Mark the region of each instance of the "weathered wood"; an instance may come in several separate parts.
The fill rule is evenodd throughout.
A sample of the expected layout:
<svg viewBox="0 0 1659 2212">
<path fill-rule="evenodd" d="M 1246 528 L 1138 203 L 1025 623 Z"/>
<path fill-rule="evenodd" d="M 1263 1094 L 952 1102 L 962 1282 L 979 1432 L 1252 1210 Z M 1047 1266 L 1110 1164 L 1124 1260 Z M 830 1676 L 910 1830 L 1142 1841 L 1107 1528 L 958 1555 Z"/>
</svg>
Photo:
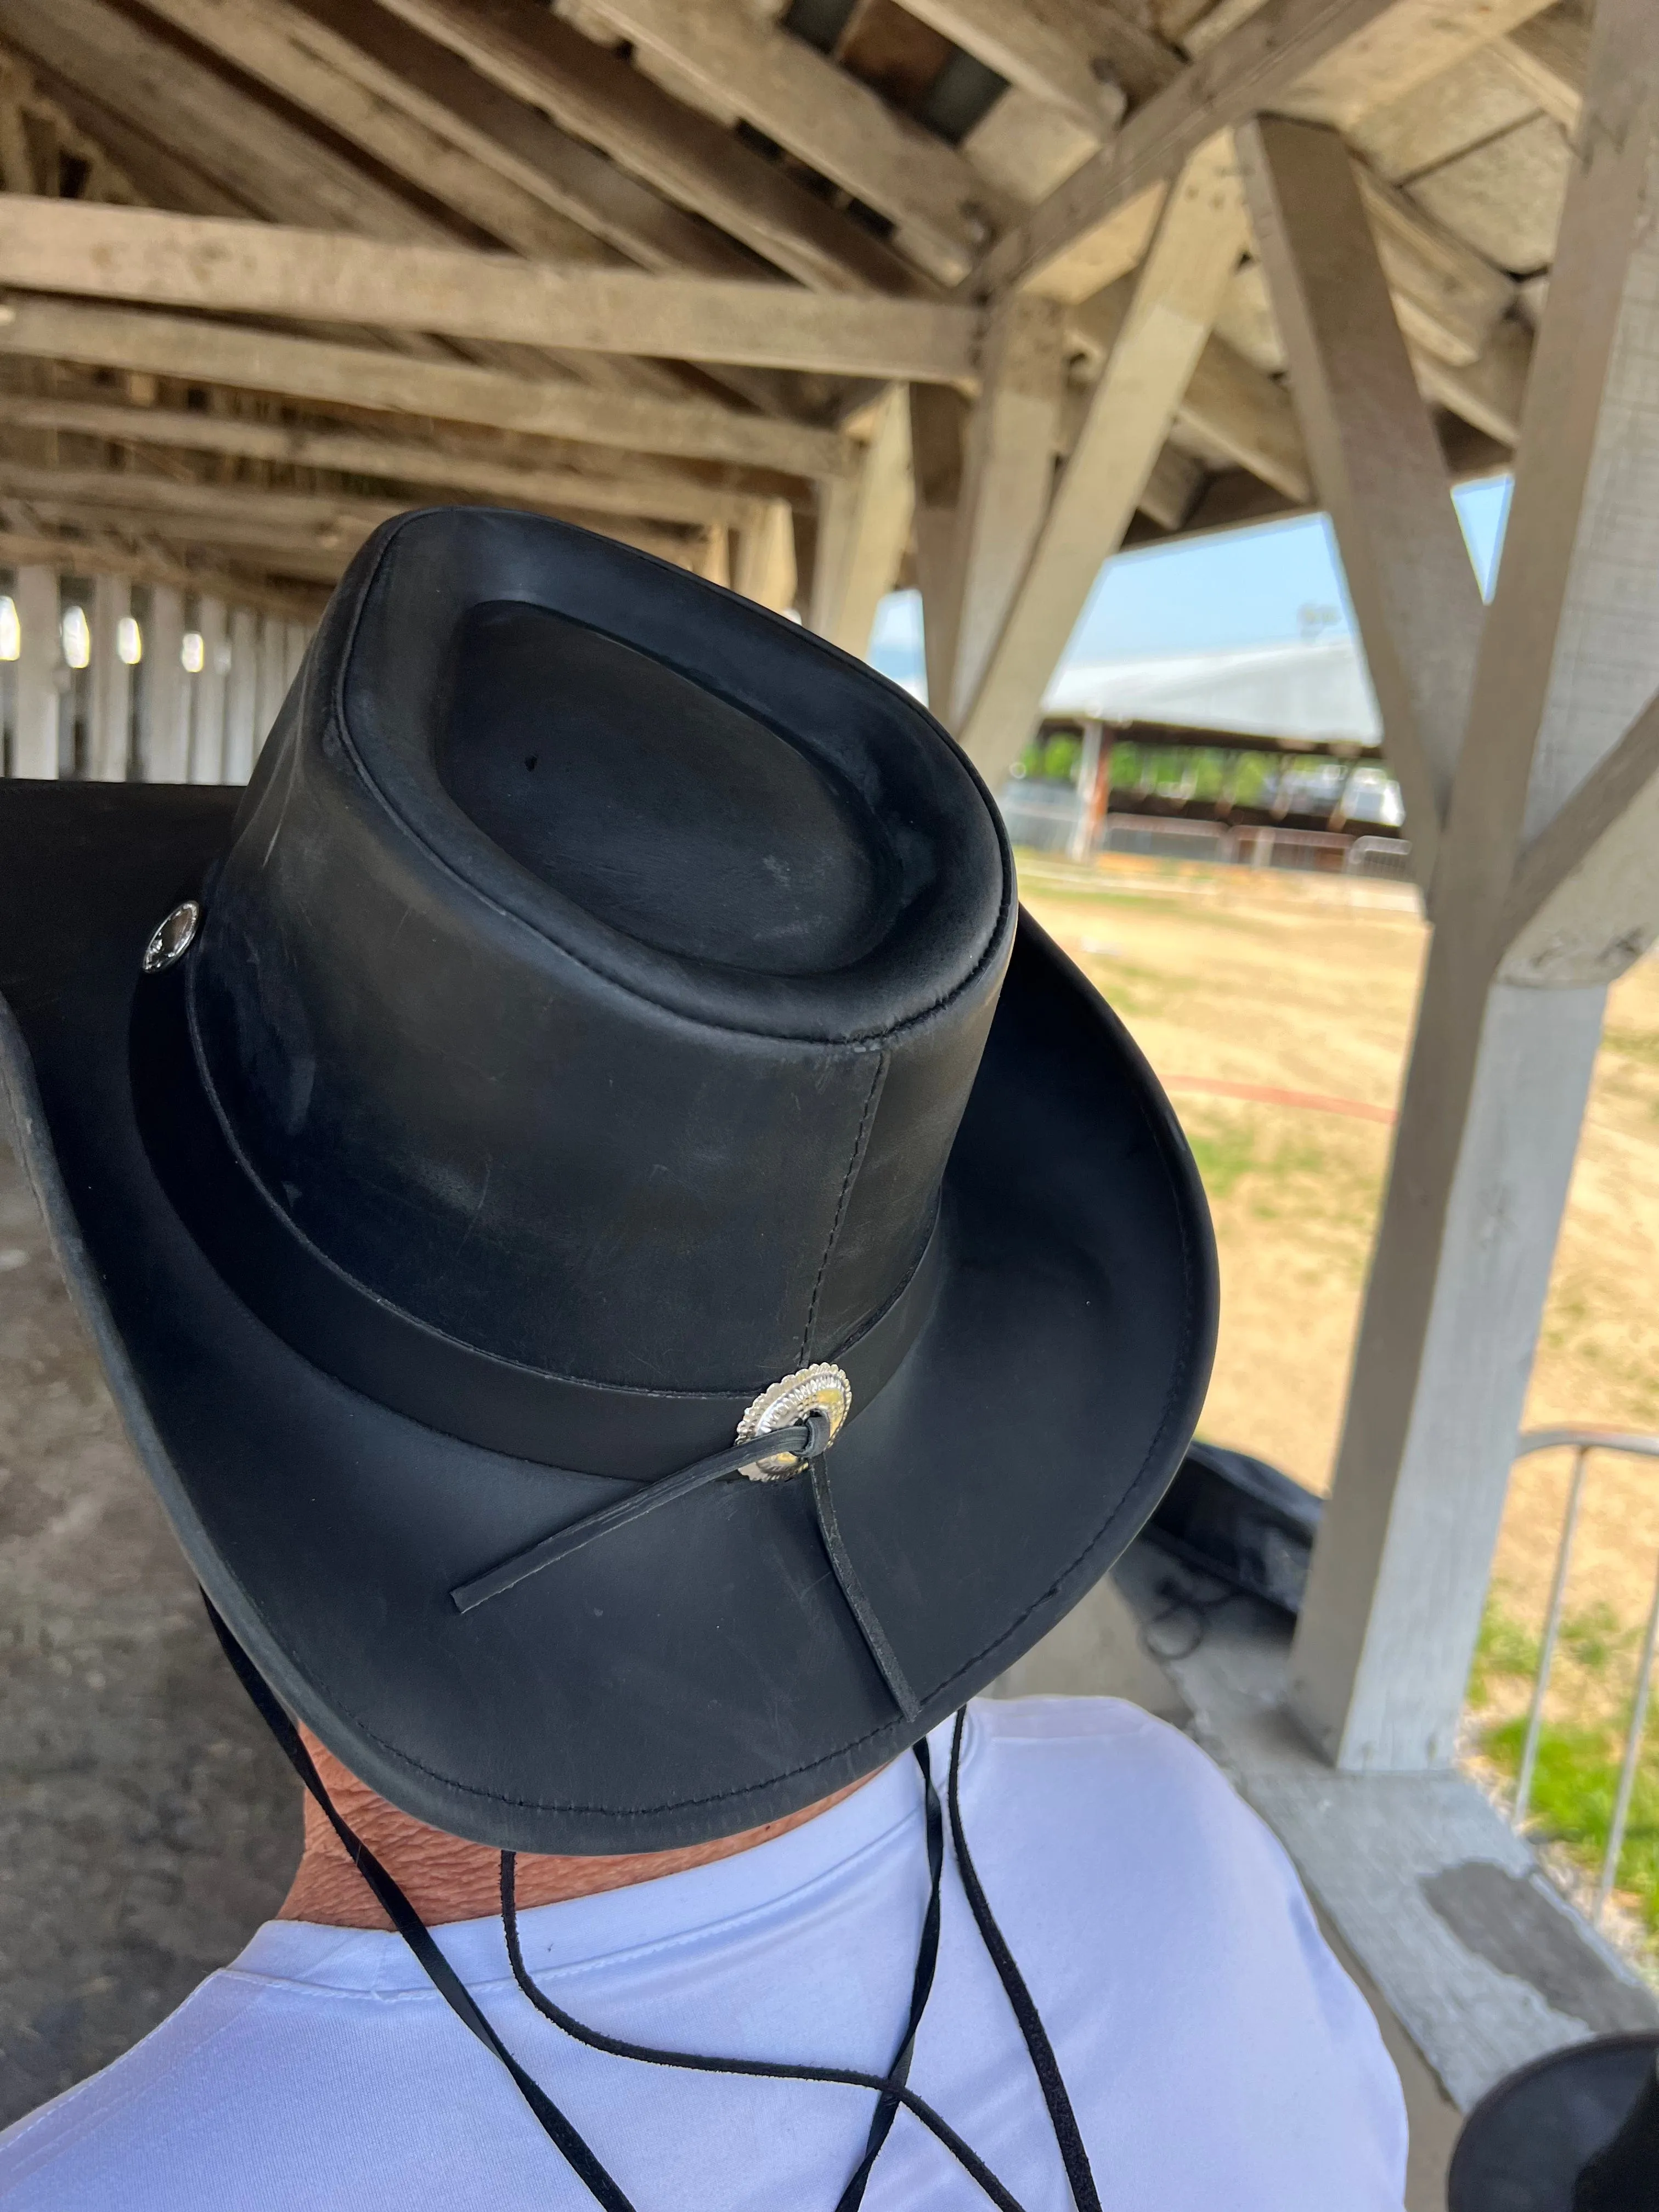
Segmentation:
<svg viewBox="0 0 1659 2212">
<path fill-rule="evenodd" d="M 248 609 L 234 609 L 229 623 L 230 661 L 227 685 L 222 781 L 232 785 L 246 783 L 252 770 L 257 744 L 256 723 L 259 674 L 258 618 Z"/>
<path fill-rule="evenodd" d="M 1170 177 L 1211 134 L 1262 111 L 1285 110 L 1317 120 L 1346 123 L 1424 82 L 1538 8 L 1540 0 L 1268 0 L 1129 118 L 1111 145 L 1075 173 L 984 255 L 974 281 L 981 295 L 1018 284 L 1070 301 L 1082 299 L 1135 264 Z"/>
<path fill-rule="evenodd" d="M 1498 925 L 1504 979 L 1521 984 L 1600 988 L 1615 980 L 1659 935 L 1659 886 L 1653 856 L 1659 846 L 1659 700 L 1657 696 L 1592 770 L 1522 855 Z"/>
<path fill-rule="evenodd" d="M 1419 393 L 1350 158 L 1340 136 L 1328 128 L 1271 118 L 1243 126 L 1236 137 L 1255 240 L 1290 362 L 1291 384 L 1321 498 L 1332 518 L 1383 723 L 1385 748 L 1405 799 L 1413 869 L 1425 887 L 1431 884 L 1440 834 L 1468 709 L 1483 610 L 1437 440 Z"/>
<path fill-rule="evenodd" d="M 182 646 L 185 631 L 183 593 L 173 586 L 156 583 L 151 586 L 148 617 L 143 623 L 140 688 L 140 763 L 144 781 L 176 784 L 186 781 L 189 764 L 188 698 L 182 661 Z"/>
<path fill-rule="evenodd" d="M 1524 847 L 1541 837 L 1659 687 L 1659 16 L 1647 0 L 1600 0 L 1583 139 L 1523 415 L 1516 491 L 1437 874 L 1437 915 L 1332 1491 L 1293 1650 L 1292 1703 L 1315 1739 L 1345 1766 L 1410 1767 L 1449 1761 L 1601 1018 L 1603 990 L 1583 986 L 1571 951 L 1553 990 L 1501 980 L 1502 923 Z M 1599 913 L 1601 951 L 1616 953 L 1620 933 L 1605 901 Z M 1533 958 L 1531 984 L 1553 981 L 1550 960 Z"/>
<path fill-rule="evenodd" d="M 1536 112 L 1537 105 L 1498 58 L 1504 44 L 1501 39 L 1468 56 L 1437 77 L 1357 119 L 1345 133 L 1351 149 L 1385 180 L 1401 185 L 1512 127 Z"/>
<path fill-rule="evenodd" d="M 733 584 L 738 592 L 780 613 L 787 613 L 796 605 L 797 584 L 793 513 L 786 501 L 773 500 L 752 501 L 749 515 L 738 529 Z"/>
<path fill-rule="evenodd" d="M 6 223 L 0 229 L 0 283 L 33 289 L 215 311 L 372 324 L 580 349 L 820 370 L 833 374 L 946 382 L 973 373 L 978 318 L 969 307 L 916 301 L 826 297 L 799 287 L 661 276 L 623 270 L 568 269 L 507 256 L 132 209 L 9 195 Z"/>
<path fill-rule="evenodd" d="M 343 431 L 317 430 L 196 410 L 134 407 L 0 392 L 0 424 L 61 430 L 135 447 L 195 450 L 493 495 L 508 504 L 583 507 L 590 511 L 694 523 L 716 521 L 740 528 L 749 520 L 756 494 L 638 467 L 610 476 L 516 460 L 495 460 L 477 453 Z"/>
<path fill-rule="evenodd" d="M 819 509 L 819 532 L 809 619 L 814 629 L 848 652 L 862 654 L 867 647 L 878 605 L 894 583 L 909 534 L 912 501 L 908 401 L 904 387 L 895 386 L 884 397 L 878 410 L 873 432 L 857 474 L 824 485 Z"/>
<path fill-rule="evenodd" d="M 954 662 L 948 691 L 933 702 L 933 711 L 952 726 L 979 685 L 1052 499 L 1065 385 L 1066 319 L 1052 301 L 1016 295 L 993 315 L 984 352 L 981 393 L 968 422 L 952 579 L 958 602 L 940 625 L 954 640 Z"/>
<path fill-rule="evenodd" d="M 955 629 L 960 608 L 959 516 L 967 425 L 965 404 L 959 393 L 945 386 L 911 386 L 909 399 L 913 505 L 912 529 L 918 586 L 922 603 L 927 694 L 931 710 L 942 718 L 948 713 L 955 661 Z"/>
<path fill-rule="evenodd" d="M 224 781 L 225 723 L 228 647 L 227 611 L 222 600 L 205 594 L 198 599 L 195 627 L 202 645 L 202 666 L 190 681 L 191 705 L 190 777 L 192 782 L 216 785 Z"/>
<path fill-rule="evenodd" d="M 913 256 L 943 280 L 961 277 L 988 238 L 994 210 L 986 209 L 987 188 L 953 148 L 883 101 L 877 93 L 796 37 L 723 0 L 589 0 L 590 8 L 622 35 L 672 64 L 696 90 L 717 99 L 861 200 L 891 218 Z"/>
<path fill-rule="evenodd" d="M 274 220 L 299 222 L 404 242 L 442 238 L 444 225 L 349 160 L 185 53 L 155 38 L 102 0 L 0 0 L 0 35 L 112 109 L 140 123 L 144 131 L 232 191 L 241 204 Z"/>
<path fill-rule="evenodd" d="M 17 777 L 54 780 L 58 775 L 60 695 L 57 679 L 61 663 L 59 581 L 56 570 L 39 565 L 18 568 L 12 592 L 20 628 L 20 655 L 14 666 L 14 721 L 10 771 Z"/>
<path fill-rule="evenodd" d="M 1177 422 L 1295 501 L 1306 502 L 1312 493 L 1305 447 L 1287 391 L 1240 356 L 1221 337 L 1212 337 L 1200 356 L 1178 410 Z"/>
<path fill-rule="evenodd" d="M 347 406 L 429 416 L 647 453 L 735 462 L 811 477 L 838 475 L 851 464 L 846 444 L 836 434 L 714 407 L 554 385 L 465 364 L 403 358 L 361 348 L 129 308 L 27 298 L 0 312 L 0 353 L 33 355 L 174 375 Z"/>
<path fill-rule="evenodd" d="M 119 653 L 121 624 L 131 616 L 131 584 L 126 575 L 100 574 L 94 577 L 91 614 L 91 676 L 89 776 L 95 781 L 121 781 L 126 778 L 131 745 L 131 670 Z"/>
<path fill-rule="evenodd" d="M 833 291 L 915 291 L 921 283 L 890 251 L 837 210 L 825 204 L 712 120 L 679 104 L 647 78 L 530 0 L 383 0 L 392 13 L 454 52 L 502 89 L 546 112 L 564 129 L 609 155 L 620 167 L 684 207 L 700 214 L 808 287 Z"/>
<path fill-rule="evenodd" d="M 444 133 L 388 96 L 386 84 L 363 85 L 353 44 L 283 0 L 155 0 L 152 12 L 321 120 L 401 178 L 524 254 L 576 264 L 611 261 L 611 252 L 580 226 Z"/>
<path fill-rule="evenodd" d="M 1096 0 L 1023 0 L 1016 6 L 1001 0 L 912 0 L 910 12 L 1100 143 L 1118 126 L 1126 103 L 1117 82 L 1142 99 L 1170 81 L 1181 67 L 1180 58 L 1132 22 Z"/>
<path fill-rule="evenodd" d="M 1410 349 L 1419 389 L 1428 398 L 1505 446 L 1516 443 L 1533 351 L 1533 335 L 1517 316 L 1500 324 L 1482 357 L 1466 366 L 1449 365 L 1419 346 Z"/>
<path fill-rule="evenodd" d="M 1569 132 L 1576 131 L 1580 119 L 1589 49 L 1589 26 L 1587 19 L 1558 5 L 1534 16 L 1494 45 L 1493 57 L 1526 94 Z"/>
<path fill-rule="evenodd" d="M 1184 526 L 1200 494 L 1207 472 L 1202 462 L 1171 440 L 1159 452 L 1136 499 L 1136 508 L 1169 532 L 1179 532 Z"/>
<path fill-rule="evenodd" d="M 1242 193 L 1226 133 L 1199 149 L 1172 189 L 1125 321 L 975 686 L 963 684 L 952 706 L 958 738 L 994 788 L 1028 738 L 1044 690 L 1104 559 L 1116 548 L 1151 477 L 1245 240 Z"/>
<path fill-rule="evenodd" d="M 1537 115 L 1413 181 L 1412 198 L 1422 209 L 1490 261 L 1510 271 L 1530 272 L 1546 267 L 1552 258 L 1571 161 L 1567 134 L 1547 116 Z"/>
<path fill-rule="evenodd" d="M 287 613 L 300 608 L 313 617 L 320 608 L 324 595 L 289 582 L 277 582 L 258 571 L 239 571 L 202 561 L 194 550 L 173 552 L 161 548 L 154 532 L 128 542 L 107 530 L 78 530 L 73 537 L 34 530 L 0 530 L 0 566 L 47 565 L 58 573 L 121 577 L 135 583 L 162 582 L 183 589 L 209 588 L 234 594 L 252 605 Z"/>
</svg>

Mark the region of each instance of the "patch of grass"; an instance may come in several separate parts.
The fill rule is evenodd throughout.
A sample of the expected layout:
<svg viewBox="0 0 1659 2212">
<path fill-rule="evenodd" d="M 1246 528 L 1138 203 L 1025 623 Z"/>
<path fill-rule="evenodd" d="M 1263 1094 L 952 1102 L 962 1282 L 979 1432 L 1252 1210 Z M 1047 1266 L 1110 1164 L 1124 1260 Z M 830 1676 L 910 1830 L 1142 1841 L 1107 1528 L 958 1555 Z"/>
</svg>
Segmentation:
<svg viewBox="0 0 1659 2212">
<path fill-rule="evenodd" d="M 1212 1202 L 1218 1203 L 1227 1199 L 1242 1177 L 1257 1165 L 1255 1127 L 1246 1120 L 1212 1122 L 1206 1129 L 1188 1125 L 1186 1133 L 1206 1193 Z"/>
<path fill-rule="evenodd" d="M 1615 1729 L 1546 1723 L 1541 1731 L 1529 1805 L 1530 1817 L 1592 1875 L 1598 1871 L 1608 1838 L 1618 1780 L 1620 1739 Z M 1650 1729 L 1638 1770 L 1616 1887 L 1635 1898 L 1647 1928 L 1659 1933 L 1659 1747 Z M 1517 1717 L 1488 1729 L 1482 1747 L 1505 1774 L 1516 1775 L 1524 1737 L 1525 1719 Z"/>
<path fill-rule="evenodd" d="M 1478 1710 L 1490 1702 L 1492 1679 L 1495 1676 L 1529 1679 L 1536 1673 L 1540 1654 L 1536 1638 L 1508 1613 L 1498 1596 L 1489 1594 L 1485 1607 L 1468 1691 L 1468 1703 Z"/>
<path fill-rule="evenodd" d="M 1563 1621 L 1560 1634 L 1561 1645 L 1580 1666 L 1595 1674 L 1603 1671 L 1612 1658 L 1632 1651 L 1639 1634 L 1635 1627 L 1622 1627 L 1610 1605 L 1604 1600 L 1598 1600 L 1577 1614 L 1569 1615 Z"/>
</svg>

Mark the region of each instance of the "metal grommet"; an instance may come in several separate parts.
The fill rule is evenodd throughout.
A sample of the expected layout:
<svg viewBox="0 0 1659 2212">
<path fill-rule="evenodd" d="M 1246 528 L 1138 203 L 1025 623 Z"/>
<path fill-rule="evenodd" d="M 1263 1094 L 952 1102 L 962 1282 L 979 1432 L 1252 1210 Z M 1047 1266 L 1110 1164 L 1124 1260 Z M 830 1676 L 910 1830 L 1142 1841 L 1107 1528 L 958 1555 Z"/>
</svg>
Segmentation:
<svg viewBox="0 0 1659 2212">
<path fill-rule="evenodd" d="M 736 1441 L 742 1443 L 779 1429 L 797 1425 L 809 1410 L 817 1409 L 826 1416 L 830 1425 L 830 1440 L 833 1442 L 851 1411 L 854 1393 L 848 1376 L 836 1365 L 821 1362 L 786 1376 L 760 1393 L 745 1412 L 738 1427 Z M 757 1462 L 743 1471 L 750 1480 L 775 1480 L 794 1474 L 802 1462 L 794 1453 L 782 1452 Z"/>
<path fill-rule="evenodd" d="M 141 961 L 144 975 L 159 974 L 172 967 L 188 951 L 196 939 L 203 913 L 198 901 L 186 900 L 176 906 L 155 929 L 147 944 Z"/>
</svg>

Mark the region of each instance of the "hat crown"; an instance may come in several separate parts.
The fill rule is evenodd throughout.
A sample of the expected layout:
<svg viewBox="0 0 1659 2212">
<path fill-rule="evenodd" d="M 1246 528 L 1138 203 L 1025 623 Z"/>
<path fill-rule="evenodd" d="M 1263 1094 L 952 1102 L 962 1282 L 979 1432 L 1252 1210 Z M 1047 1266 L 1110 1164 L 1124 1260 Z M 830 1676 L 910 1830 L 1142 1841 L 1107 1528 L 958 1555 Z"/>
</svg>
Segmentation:
<svg viewBox="0 0 1659 2212">
<path fill-rule="evenodd" d="M 1011 860 L 993 805 L 963 757 L 915 702 L 789 623 L 606 540 L 530 516 L 451 510 L 401 519 L 369 542 L 334 600 L 247 795 L 188 965 L 192 1025 L 202 1069 L 243 1162 L 298 1233 L 368 1293 L 464 1344 L 531 1368 L 635 1391 L 750 1393 L 794 1366 L 835 1356 L 902 1291 L 933 1232 L 941 1178 L 994 1006 L 1015 915 Z"/>
</svg>

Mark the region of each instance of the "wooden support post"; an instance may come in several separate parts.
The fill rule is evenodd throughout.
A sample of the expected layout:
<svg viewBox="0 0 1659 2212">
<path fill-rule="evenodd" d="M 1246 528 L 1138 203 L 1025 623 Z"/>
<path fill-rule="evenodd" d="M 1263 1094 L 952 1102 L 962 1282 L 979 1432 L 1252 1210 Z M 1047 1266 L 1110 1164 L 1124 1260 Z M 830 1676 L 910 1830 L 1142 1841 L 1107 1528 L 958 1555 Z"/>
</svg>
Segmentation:
<svg viewBox="0 0 1659 2212">
<path fill-rule="evenodd" d="M 311 627 L 306 623 L 291 621 L 285 625 L 285 662 L 286 681 L 284 690 L 290 686 L 298 676 L 312 633 Z"/>
<path fill-rule="evenodd" d="M 1600 1030 L 1606 980 L 1621 955 L 1617 933 L 1587 973 L 1571 939 L 1560 961 L 1531 942 L 1519 981 L 1506 968 L 1506 908 L 1540 842 L 1659 688 L 1659 577 L 1651 520 L 1659 506 L 1659 16 L 1648 0 L 1602 0 L 1596 12 L 1586 112 L 1522 425 L 1515 495 L 1494 601 L 1483 629 L 1469 719 L 1436 872 L 1437 918 L 1336 1468 L 1292 1654 L 1291 1703 L 1316 1741 L 1344 1767 L 1407 1770 L 1449 1762 Z M 1640 871 L 1643 897 L 1654 900 L 1650 858 Z M 1621 957 L 1634 957 L 1644 933 L 1633 928 Z"/>
<path fill-rule="evenodd" d="M 225 717 L 228 650 L 226 611 L 222 601 L 204 595 L 198 602 L 197 631 L 201 640 L 202 664 L 191 684 L 190 779 L 192 782 L 217 785 L 224 780 Z"/>
<path fill-rule="evenodd" d="M 20 655 L 15 669 L 15 707 L 12 773 L 18 777 L 53 780 L 58 775 L 61 646 L 59 583 L 55 570 L 30 565 L 16 569 L 14 593 L 20 629 Z"/>
<path fill-rule="evenodd" d="M 286 625 L 276 617 L 267 613 L 259 618 L 258 669 L 255 719 L 255 758 L 262 749 L 283 702 L 288 687 Z"/>
<path fill-rule="evenodd" d="M 119 781 L 126 779 L 131 740 L 131 668 L 121 656 L 122 626 L 131 617 L 131 586 L 125 577 L 100 574 L 93 580 L 91 624 L 91 745 L 88 771 L 92 780 Z"/>
<path fill-rule="evenodd" d="M 967 408 L 959 394 L 946 386 L 912 386 L 909 396 L 914 507 L 912 528 L 917 580 L 922 603 L 927 692 L 930 708 L 942 720 L 948 716 L 956 649 L 956 624 L 959 611 L 958 526 Z"/>
<path fill-rule="evenodd" d="M 161 783 L 185 782 L 189 763 L 188 700 L 181 655 L 185 627 L 183 593 L 173 586 L 151 586 L 149 618 L 143 624 L 142 670 L 140 753 L 143 780 Z"/>
<path fill-rule="evenodd" d="M 1437 438 L 1420 395 L 1351 159 L 1337 131 L 1275 117 L 1250 123 L 1237 134 L 1240 163 L 1260 259 L 1289 361 L 1291 388 L 1320 497 L 1331 516 L 1382 719 L 1386 754 L 1402 789 L 1414 872 L 1425 889 L 1431 883 L 1439 836 L 1469 708 L 1483 608 Z"/>
<path fill-rule="evenodd" d="M 1170 194 L 1125 319 L 1004 616 L 988 647 L 969 630 L 972 570 L 964 604 L 953 719 L 959 738 L 994 789 L 1028 739 L 1046 686 L 1104 560 L 1115 550 L 1151 477 L 1239 258 L 1244 238 L 1243 201 L 1230 137 L 1224 132 L 1198 149 Z M 983 674 L 974 682 L 969 646 L 982 659 Z"/>
<path fill-rule="evenodd" d="M 227 684 L 223 781 L 234 785 L 246 784 L 251 773 L 257 747 L 257 704 L 260 669 L 258 617 L 249 611 L 238 608 L 230 617 L 230 664 Z"/>
<path fill-rule="evenodd" d="M 980 396 L 969 421 L 962 465 L 963 482 L 955 556 L 955 607 L 944 625 L 952 635 L 954 661 L 948 689 L 933 704 L 933 711 L 953 729 L 976 690 L 1049 507 L 1059 440 L 1066 345 L 1062 311 L 1051 301 L 1022 295 L 1006 301 L 990 320 L 982 361 Z"/>
<path fill-rule="evenodd" d="M 867 647 L 877 608 L 896 579 L 909 535 L 912 501 L 908 397 L 903 386 L 889 388 L 877 411 L 875 428 L 855 476 L 820 483 L 817 542 L 814 564 L 810 619 L 812 629 L 850 653 L 862 654 Z"/>
<path fill-rule="evenodd" d="M 797 586 L 793 513 L 787 502 L 781 499 L 755 501 L 751 519 L 742 525 L 738 532 L 734 586 L 739 592 L 778 612 L 786 614 L 795 606 Z"/>
</svg>

